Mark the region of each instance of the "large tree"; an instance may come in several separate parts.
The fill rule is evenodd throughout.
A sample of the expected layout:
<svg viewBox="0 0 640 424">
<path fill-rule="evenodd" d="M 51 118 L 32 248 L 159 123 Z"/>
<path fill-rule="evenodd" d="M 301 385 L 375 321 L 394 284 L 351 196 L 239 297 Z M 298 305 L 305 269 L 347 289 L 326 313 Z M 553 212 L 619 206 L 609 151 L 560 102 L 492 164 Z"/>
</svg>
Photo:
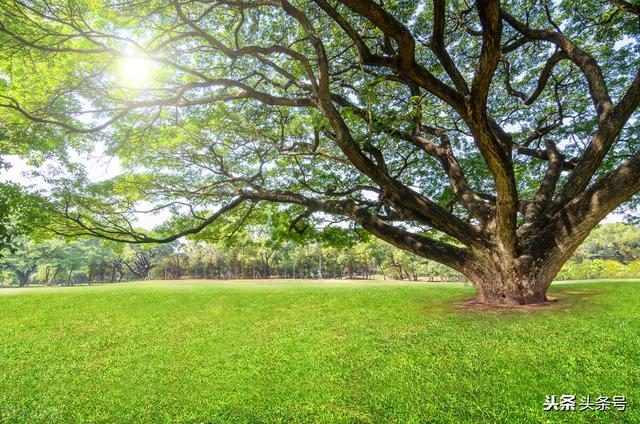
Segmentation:
<svg viewBox="0 0 640 424">
<path fill-rule="evenodd" d="M 638 7 L 628 1 L 479 1 L 264 0 L 125 0 L 114 3 L 85 0 L 0 0 L 1 69 L 5 92 L 0 95 L 3 118 L 21 134 L 46 133 L 74 144 L 96 140 L 120 158 L 127 172 L 120 177 L 94 184 L 79 178 L 58 182 L 56 197 L 65 220 L 54 227 L 65 234 L 87 234 L 133 243 L 166 242 L 219 225 L 232 231 L 266 203 L 278 204 L 277 212 L 291 217 L 291 227 L 301 231 L 315 220 L 347 219 L 393 245 L 446 265 L 466 275 L 477 287 L 478 301 L 493 304 L 525 304 L 543 302 L 552 279 L 597 223 L 640 190 L 640 160 L 637 119 L 633 115 L 640 101 L 640 55 L 638 51 Z M 142 201 L 154 204 L 149 210 L 170 209 L 174 217 L 161 230 L 146 235 L 132 226 Z"/>
<path fill-rule="evenodd" d="M 37 271 L 37 267 L 42 254 L 40 247 L 27 237 L 21 236 L 14 239 L 14 247 L 17 253 L 0 257 L 0 269 L 5 269 L 11 271 L 17 278 L 17 282 L 21 287 L 28 285 L 33 274 Z"/>
</svg>

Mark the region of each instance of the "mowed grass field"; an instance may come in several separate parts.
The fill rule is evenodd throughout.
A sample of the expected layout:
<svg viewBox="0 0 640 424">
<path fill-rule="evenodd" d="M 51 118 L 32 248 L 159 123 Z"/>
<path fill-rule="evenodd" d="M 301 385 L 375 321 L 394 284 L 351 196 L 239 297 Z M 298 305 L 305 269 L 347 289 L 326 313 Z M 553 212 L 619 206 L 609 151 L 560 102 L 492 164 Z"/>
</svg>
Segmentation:
<svg viewBox="0 0 640 424">
<path fill-rule="evenodd" d="M 236 422 L 240 423 L 281 422 L 434 422 L 439 423 L 640 422 L 640 281 L 627 281 L 553 285 L 549 294 L 560 301 L 554 306 L 534 310 L 470 312 L 461 305 L 475 293 L 468 285 L 449 283 L 332 282 L 179 282 L 131 283 L 89 287 L 0 289 L 0 422 L 88 423 Z M 545 395 L 597 396 L 627 396 L 627 411 L 544 412 Z"/>
</svg>

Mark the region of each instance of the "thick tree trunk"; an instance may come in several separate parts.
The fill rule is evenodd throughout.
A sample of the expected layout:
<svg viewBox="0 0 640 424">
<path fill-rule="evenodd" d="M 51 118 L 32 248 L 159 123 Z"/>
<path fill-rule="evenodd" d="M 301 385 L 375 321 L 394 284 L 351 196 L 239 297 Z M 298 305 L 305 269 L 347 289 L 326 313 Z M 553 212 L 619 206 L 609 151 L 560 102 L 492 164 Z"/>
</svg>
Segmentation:
<svg viewBox="0 0 640 424">
<path fill-rule="evenodd" d="M 480 303 L 499 306 L 511 305 L 513 306 L 544 303 L 548 301 L 546 294 L 548 288 L 556 274 L 564 262 L 563 255 L 552 255 L 552 260 L 545 260 L 541 258 L 532 258 L 529 254 L 513 260 L 506 259 L 494 254 L 475 263 L 466 270 L 465 274 L 474 285 L 477 291 L 476 301 Z"/>
<path fill-rule="evenodd" d="M 19 281 L 19 286 L 22 287 L 26 286 L 29 282 L 29 278 L 31 273 L 18 270 L 14 271 L 18 277 Z"/>
<path fill-rule="evenodd" d="M 472 280 L 477 290 L 477 302 L 485 304 L 500 306 L 503 305 L 518 305 L 537 304 L 547 302 L 546 291 L 550 283 L 550 281 L 524 276 L 513 276 L 509 277 L 497 276 L 492 277 L 482 277 Z"/>
</svg>

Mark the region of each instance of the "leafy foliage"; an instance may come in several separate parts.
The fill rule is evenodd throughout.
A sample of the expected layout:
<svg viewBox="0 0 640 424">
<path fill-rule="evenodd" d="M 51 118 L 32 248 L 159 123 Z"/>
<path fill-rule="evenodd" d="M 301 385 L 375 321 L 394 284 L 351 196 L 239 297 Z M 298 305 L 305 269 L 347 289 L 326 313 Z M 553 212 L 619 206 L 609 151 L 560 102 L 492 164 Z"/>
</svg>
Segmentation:
<svg viewBox="0 0 640 424">
<path fill-rule="evenodd" d="M 44 227 L 45 223 L 49 220 L 49 203 L 40 195 L 27 192 L 24 188 L 14 183 L 4 183 L 0 182 L 0 258 L 8 252 L 15 251 L 18 247 L 20 243 L 16 240 L 22 235 L 31 234 L 35 234 Z"/>
<path fill-rule="evenodd" d="M 614 260 L 621 263 L 626 264 L 640 258 L 640 227 L 618 223 L 616 224 L 605 224 L 598 227 L 590 234 L 582 245 L 576 251 L 574 258 L 577 262 L 590 259 Z"/>
</svg>

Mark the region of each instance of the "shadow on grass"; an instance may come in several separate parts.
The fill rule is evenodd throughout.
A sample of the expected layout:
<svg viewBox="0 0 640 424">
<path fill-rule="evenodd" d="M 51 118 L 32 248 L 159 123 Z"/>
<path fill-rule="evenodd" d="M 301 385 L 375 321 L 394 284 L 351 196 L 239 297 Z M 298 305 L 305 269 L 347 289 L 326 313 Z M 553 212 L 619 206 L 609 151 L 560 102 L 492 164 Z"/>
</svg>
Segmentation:
<svg viewBox="0 0 640 424">
<path fill-rule="evenodd" d="M 539 312 L 560 312 L 586 310 L 598 310 L 607 306 L 597 301 L 602 298 L 611 289 L 605 286 L 593 287 L 583 287 L 577 288 L 574 286 L 563 288 L 554 287 L 548 291 L 548 302 L 524 305 L 493 305 L 477 302 L 475 297 L 471 298 L 460 298 L 455 300 L 451 311 L 475 314 L 529 314 Z"/>
</svg>

